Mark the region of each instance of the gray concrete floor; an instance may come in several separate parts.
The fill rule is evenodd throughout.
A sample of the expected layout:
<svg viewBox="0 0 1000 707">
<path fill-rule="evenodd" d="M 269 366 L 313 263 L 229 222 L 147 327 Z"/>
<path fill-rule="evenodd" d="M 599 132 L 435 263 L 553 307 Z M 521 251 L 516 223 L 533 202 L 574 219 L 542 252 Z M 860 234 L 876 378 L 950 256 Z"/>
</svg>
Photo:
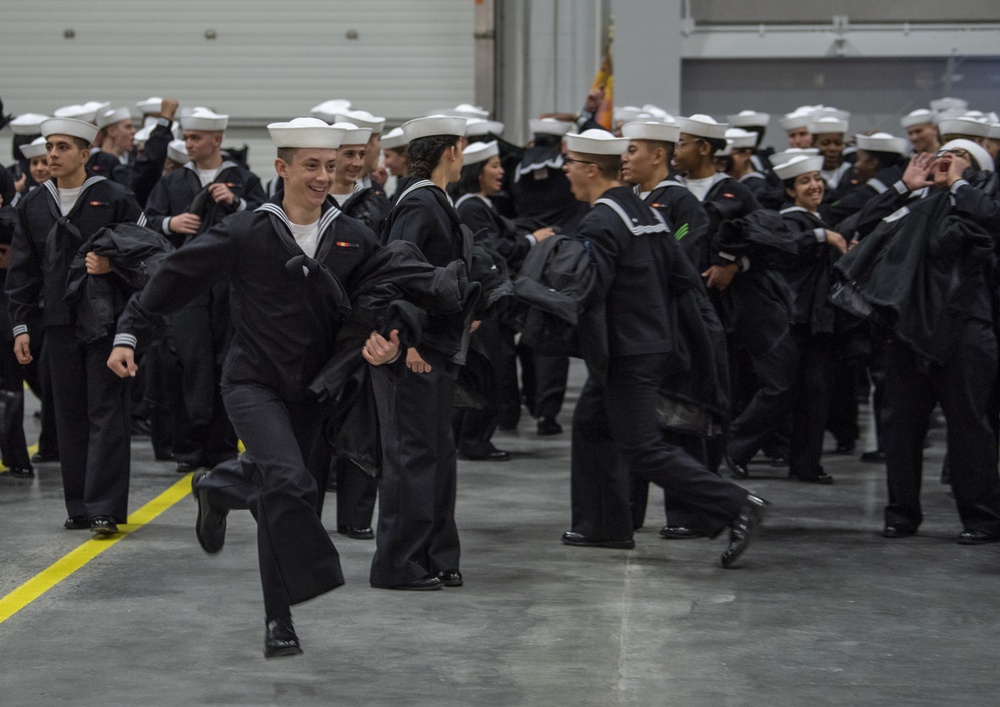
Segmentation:
<svg viewBox="0 0 1000 707">
<path fill-rule="evenodd" d="M 537 438 L 530 417 L 522 421 L 520 434 L 499 433 L 494 441 L 516 455 L 510 463 L 460 463 L 458 511 L 466 586 L 427 594 L 370 590 L 367 581 L 373 542 L 337 538 L 348 585 L 293 611 L 305 655 L 271 661 L 262 659 L 262 607 L 256 566 L 254 522 L 248 513 L 231 514 L 226 547 L 215 557 L 202 553 L 192 532 L 196 505 L 187 497 L 0 625 L 0 705 L 92 704 L 567 705 L 803 705 L 807 704 L 998 705 L 999 547 L 962 547 L 953 542 L 961 528 L 946 489 L 937 481 L 944 446 L 938 429 L 926 454 L 924 499 L 926 519 L 919 536 L 894 542 L 880 537 L 885 471 L 847 456 L 825 458 L 836 485 L 820 487 L 788 482 L 783 470 L 755 465 L 748 485 L 775 505 L 757 541 L 734 571 L 718 567 L 724 540 L 664 541 L 655 533 L 664 520 L 660 492 L 654 489 L 646 524 L 633 551 L 569 548 L 558 542 L 569 521 L 568 434 L 572 395 L 562 415 L 567 432 L 560 438 Z M 0 596 L 5 595 L 87 539 L 89 534 L 60 529 L 65 514 L 57 465 L 42 465 L 32 482 L 0 475 Z M 172 464 L 153 461 L 147 439 L 133 441 L 132 511 L 178 480 Z M 331 502 L 325 520 L 334 529 Z"/>
</svg>

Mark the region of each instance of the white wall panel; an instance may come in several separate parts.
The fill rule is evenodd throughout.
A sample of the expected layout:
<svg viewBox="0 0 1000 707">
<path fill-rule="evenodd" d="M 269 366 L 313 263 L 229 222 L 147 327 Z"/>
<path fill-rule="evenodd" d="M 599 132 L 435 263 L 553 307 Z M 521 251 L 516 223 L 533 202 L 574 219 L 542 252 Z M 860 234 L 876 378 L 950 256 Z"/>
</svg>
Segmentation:
<svg viewBox="0 0 1000 707">
<path fill-rule="evenodd" d="M 99 99 L 129 105 L 149 95 L 177 96 L 184 105 L 206 104 L 231 115 L 236 126 L 304 114 L 312 105 L 331 98 L 349 98 L 356 106 L 384 116 L 396 123 L 432 109 L 471 101 L 474 94 L 474 0 L 99 0 L 5 0 L 0 6 L 0 66 L 5 67 L 1 95 L 8 112 L 47 112 L 65 104 Z M 206 30 L 214 30 L 216 39 L 205 39 Z M 76 36 L 63 38 L 68 29 Z"/>
</svg>

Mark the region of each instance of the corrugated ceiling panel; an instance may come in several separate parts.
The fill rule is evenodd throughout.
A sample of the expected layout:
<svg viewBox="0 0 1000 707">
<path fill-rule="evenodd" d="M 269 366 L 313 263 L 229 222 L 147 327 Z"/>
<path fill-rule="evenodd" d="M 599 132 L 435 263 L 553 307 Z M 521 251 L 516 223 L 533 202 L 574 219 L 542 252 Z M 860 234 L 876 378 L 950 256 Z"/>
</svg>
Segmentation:
<svg viewBox="0 0 1000 707">
<path fill-rule="evenodd" d="M 158 2 L 127 0 L 37 0 L 0 6 L 0 66 L 6 67 L 1 96 L 8 112 L 48 112 L 61 105 L 99 99 L 129 105 L 149 95 L 173 95 L 186 105 L 207 104 L 240 120 L 264 120 L 305 114 L 312 105 L 331 98 L 348 98 L 357 106 L 397 122 L 433 109 L 471 101 L 474 94 L 474 0 L 162 0 Z M 216 39 L 205 39 L 207 30 L 215 31 Z M 63 37 L 67 29 L 76 34 L 71 40 Z"/>
</svg>

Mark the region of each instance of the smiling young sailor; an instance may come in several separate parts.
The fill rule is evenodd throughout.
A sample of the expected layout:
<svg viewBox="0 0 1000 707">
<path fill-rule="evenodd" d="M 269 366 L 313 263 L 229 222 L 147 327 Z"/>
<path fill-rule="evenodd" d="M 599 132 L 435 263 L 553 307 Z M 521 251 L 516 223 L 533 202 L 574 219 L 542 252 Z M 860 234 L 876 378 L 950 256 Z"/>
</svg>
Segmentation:
<svg viewBox="0 0 1000 707">
<path fill-rule="evenodd" d="M 100 534 L 114 534 L 127 517 L 130 459 L 130 412 L 128 383 L 111 376 L 102 365 L 112 344 L 110 335 L 86 345 L 77 335 L 77 314 L 65 301 L 70 265 L 79 248 L 100 229 L 119 223 L 147 223 L 129 190 L 102 177 L 89 176 L 86 170 L 90 145 L 98 129 L 88 122 L 70 118 L 55 118 L 44 121 L 40 127 L 46 142 L 51 179 L 27 195 L 18 206 L 21 229 L 14 237 L 6 287 L 13 330 L 15 352 L 21 364 L 31 363 L 30 342 L 34 332 L 44 321 L 46 352 L 50 365 L 59 453 L 68 518 L 63 525 L 68 529 L 89 529 Z M 114 278 L 108 260 L 90 252 L 87 256 L 87 272 L 95 277 Z"/>
<path fill-rule="evenodd" d="M 729 543 L 721 558 L 723 567 L 731 567 L 749 545 L 755 529 L 765 511 L 765 501 L 713 473 L 665 437 L 657 411 L 664 377 L 671 373 L 678 340 L 670 314 L 675 288 L 698 286 L 696 275 L 669 237 L 669 230 L 661 217 L 618 180 L 620 158 L 629 141 L 600 130 L 590 130 L 568 137 L 564 170 L 576 198 L 592 206 L 579 225 L 577 236 L 588 241 L 593 254 L 594 288 L 587 300 L 587 309 L 603 305 L 604 316 L 581 318 L 580 340 L 607 341 L 607 352 L 588 361 L 591 374 L 581 392 L 574 415 L 571 458 L 573 527 L 561 537 L 564 544 L 628 549 L 634 547 L 632 518 L 629 507 L 629 471 L 653 482 L 691 508 L 692 529 L 713 537 L 730 526 Z M 693 284 L 686 284 L 680 274 L 686 271 Z M 628 466 L 618 462 L 620 453 Z"/>
<path fill-rule="evenodd" d="M 343 284 L 351 281 L 352 274 L 379 247 L 376 236 L 360 223 L 342 214 L 328 197 L 336 151 L 344 131 L 309 117 L 267 126 L 279 153 L 274 166 L 286 185 L 280 195 L 253 211 L 241 212 L 193 240 L 170 256 L 140 295 L 133 299 L 119 323 L 116 345 L 107 363 L 120 377 L 135 375 L 133 347 L 152 316 L 168 314 L 220 281 L 231 287 L 233 339 L 227 354 L 223 374 L 223 396 L 228 413 L 247 451 L 242 460 L 252 475 L 234 474 L 232 484 L 252 484 L 251 508 L 258 522 L 258 549 L 266 618 L 265 657 L 290 655 L 302 652 L 291 622 L 290 607 L 340 586 L 344 581 L 337 552 L 317 513 L 318 479 L 325 479 L 330 460 L 320 439 L 326 418 L 322 404 L 307 394 L 306 388 L 333 353 L 342 315 L 323 291 L 324 272 Z M 199 504 L 198 537 L 206 551 L 218 552 L 225 538 L 225 511 L 216 495 L 194 484 Z M 378 365 L 398 355 L 398 339 L 388 341 L 373 332 L 362 354 L 371 365 Z"/>
<path fill-rule="evenodd" d="M 829 484 L 833 479 L 820 464 L 829 406 L 829 370 L 832 362 L 834 314 L 827 298 L 833 279 L 832 268 L 835 257 L 847 251 L 843 236 L 827 227 L 818 211 L 823 199 L 825 186 L 819 172 L 824 158 L 820 156 L 797 156 L 774 168 L 775 174 L 784 182 L 787 196 L 793 203 L 782 209 L 781 216 L 799 245 L 797 253 L 784 258 L 782 271 L 794 296 L 791 316 L 792 336 L 799 353 L 789 364 L 796 369 L 793 387 L 793 407 L 789 454 L 789 477 L 810 483 Z"/>
<path fill-rule="evenodd" d="M 189 161 L 183 167 L 164 176 L 153 189 L 146 206 L 146 214 L 152 228 L 162 233 L 179 248 L 185 248 L 202 234 L 232 214 L 254 209 L 266 199 L 258 177 L 233 162 L 223 160 L 220 149 L 229 118 L 204 108 L 196 108 L 180 116 Z M 170 324 L 182 370 L 175 385 L 183 391 L 184 404 L 175 409 L 173 455 L 178 464 L 177 472 L 188 472 L 203 465 L 209 467 L 237 454 L 235 438 L 219 397 L 217 362 L 223 358 L 229 327 L 228 286 L 220 284 L 172 316 Z"/>
</svg>

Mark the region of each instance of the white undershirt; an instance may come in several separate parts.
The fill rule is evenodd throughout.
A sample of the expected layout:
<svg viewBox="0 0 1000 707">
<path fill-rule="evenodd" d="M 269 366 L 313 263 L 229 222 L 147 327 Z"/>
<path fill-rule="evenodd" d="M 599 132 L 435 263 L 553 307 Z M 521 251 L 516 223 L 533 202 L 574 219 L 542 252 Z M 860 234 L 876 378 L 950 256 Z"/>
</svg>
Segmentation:
<svg viewBox="0 0 1000 707">
<path fill-rule="evenodd" d="M 339 206 L 343 206 L 344 203 L 354 194 L 353 188 L 350 192 L 344 193 L 331 193 L 330 196 L 332 196 Z"/>
<path fill-rule="evenodd" d="M 63 216 L 67 216 L 79 197 L 83 187 L 82 186 L 73 189 L 65 188 L 58 188 L 60 205 L 60 209 Z"/>
<path fill-rule="evenodd" d="M 694 179 L 686 178 L 683 185 L 696 197 L 699 202 L 702 202 L 709 191 L 716 181 L 716 175 L 710 177 L 701 179 Z"/>
<path fill-rule="evenodd" d="M 196 169 L 202 187 L 206 187 L 214 181 L 218 172 L 218 168 L 214 169 L 210 169 L 204 170 L 200 169 Z"/>
<path fill-rule="evenodd" d="M 305 254 L 310 258 L 314 258 L 318 246 L 319 232 L 319 219 L 311 224 L 303 225 L 296 224 L 289 222 L 291 232 L 296 242 Z"/>
</svg>

